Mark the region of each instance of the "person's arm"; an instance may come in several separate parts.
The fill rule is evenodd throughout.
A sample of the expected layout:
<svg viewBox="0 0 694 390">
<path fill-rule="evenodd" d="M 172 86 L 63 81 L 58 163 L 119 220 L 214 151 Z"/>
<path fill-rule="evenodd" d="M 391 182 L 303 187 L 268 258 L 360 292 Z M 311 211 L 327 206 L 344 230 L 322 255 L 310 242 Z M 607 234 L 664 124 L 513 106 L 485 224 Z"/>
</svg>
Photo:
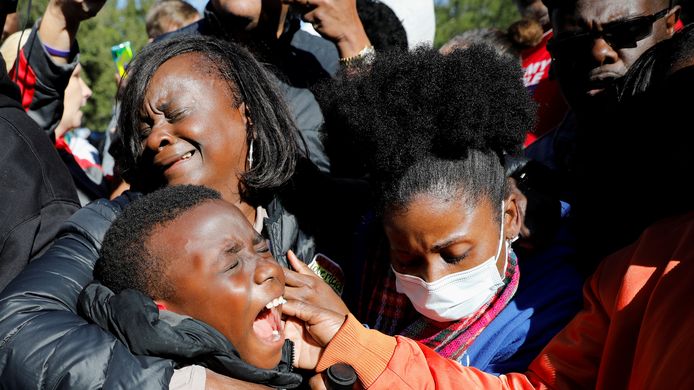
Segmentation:
<svg viewBox="0 0 694 390">
<path fill-rule="evenodd" d="M 26 114 L 18 103 L 6 96 L 0 96 L 5 106 L 0 109 L 0 131 L 3 135 L 3 151 L 0 155 L 0 211 L 2 222 L 0 229 L 0 291 L 34 258 L 45 252 L 63 224 L 80 206 L 71 176 L 48 138 Z M 17 91 L 8 79 L 6 74 L 0 74 L 0 89 Z"/>
<path fill-rule="evenodd" d="M 331 41 L 336 45 L 341 59 L 353 58 L 358 56 L 365 48 L 372 47 L 357 13 L 356 0 L 281 0 L 285 4 L 289 4 L 297 10 L 301 10 L 303 20 L 313 25 L 314 29 L 326 39 Z"/>
<path fill-rule="evenodd" d="M 398 336 L 394 337 L 387 336 L 377 331 L 364 328 L 353 316 L 349 315 L 347 319 L 335 336 L 325 349 L 317 363 L 316 371 L 321 372 L 336 363 L 348 363 L 354 368 L 365 388 L 374 389 L 449 389 L 472 388 L 497 389 L 528 389 L 545 388 L 540 382 L 532 383 L 529 377 L 522 374 L 498 377 L 470 367 L 464 367 L 455 361 L 444 358 L 429 348 L 410 339 Z"/>
<path fill-rule="evenodd" d="M 42 17 L 41 22 L 38 28 L 38 34 L 40 39 L 45 46 L 49 48 L 47 52 L 50 56 L 50 59 L 57 64 L 68 64 L 71 51 L 75 48 L 77 32 L 82 21 L 94 15 L 82 9 L 82 5 L 90 2 L 86 1 L 80 2 L 72 0 L 50 0 Z M 68 53 L 61 56 L 59 52 Z M 94 13 L 100 9 L 97 8 Z"/>
<path fill-rule="evenodd" d="M 338 313 L 303 302 L 293 300 L 282 306 L 284 314 L 297 318 L 305 323 L 304 334 L 293 332 L 290 336 L 297 346 L 297 364 L 299 368 L 315 369 L 319 372 L 336 363 L 349 364 L 354 368 L 364 386 L 371 389 L 421 389 L 425 388 L 448 389 L 470 388 L 503 389 L 590 388 L 594 388 L 609 324 L 609 315 L 606 308 L 619 285 L 619 276 L 614 277 L 614 268 L 604 274 L 601 267 L 584 287 L 585 308 L 552 340 L 532 363 L 527 373 L 511 373 L 499 376 L 495 376 L 444 358 L 429 348 L 405 337 L 392 337 L 364 327 L 350 314 L 346 317 Z"/>
<path fill-rule="evenodd" d="M 89 5 L 97 2 L 69 0 L 50 0 L 42 17 L 33 28 L 28 40 L 22 49 L 16 65 L 9 75 L 20 87 L 22 105 L 29 115 L 45 132 L 51 134 L 62 117 L 64 91 L 79 60 L 76 35 L 82 21 L 94 16 L 102 6 Z"/>
</svg>

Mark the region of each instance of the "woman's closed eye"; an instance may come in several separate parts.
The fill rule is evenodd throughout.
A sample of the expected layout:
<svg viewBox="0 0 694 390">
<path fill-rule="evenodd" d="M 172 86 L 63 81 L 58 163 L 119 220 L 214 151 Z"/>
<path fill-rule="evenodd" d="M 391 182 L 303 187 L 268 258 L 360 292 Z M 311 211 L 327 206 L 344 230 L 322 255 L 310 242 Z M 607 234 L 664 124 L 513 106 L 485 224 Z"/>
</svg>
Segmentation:
<svg viewBox="0 0 694 390">
<path fill-rule="evenodd" d="M 150 135 L 152 130 L 150 126 L 146 126 L 148 127 L 143 127 L 139 129 L 138 133 L 140 142 L 145 142 Z"/>
<path fill-rule="evenodd" d="M 169 123 L 175 123 L 185 118 L 188 111 L 189 110 L 183 109 L 179 109 L 177 110 L 173 110 L 167 111 L 164 113 L 165 117 Z"/>
<path fill-rule="evenodd" d="M 239 265 L 239 261 L 235 259 L 231 261 L 225 266 L 224 272 L 227 272 L 232 270 L 238 266 Z"/>
<path fill-rule="evenodd" d="M 461 255 L 443 254 L 441 254 L 442 259 L 447 263 L 450 264 L 456 264 L 464 260 L 468 257 L 469 251 L 467 251 Z"/>
</svg>

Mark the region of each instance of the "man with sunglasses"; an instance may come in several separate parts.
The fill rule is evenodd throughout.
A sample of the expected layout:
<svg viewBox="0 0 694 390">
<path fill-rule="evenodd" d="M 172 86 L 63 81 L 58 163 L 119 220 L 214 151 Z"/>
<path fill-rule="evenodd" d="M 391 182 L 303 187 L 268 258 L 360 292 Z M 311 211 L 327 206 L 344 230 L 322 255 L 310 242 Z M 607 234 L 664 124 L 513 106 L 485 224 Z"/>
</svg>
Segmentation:
<svg viewBox="0 0 694 390">
<path fill-rule="evenodd" d="M 555 35 L 548 47 L 553 57 L 555 69 L 566 98 L 574 110 L 590 107 L 591 101 L 609 91 L 643 52 L 657 43 L 670 37 L 674 34 L 679 12 L 679 6 L 673 6 L 672 0 L 544 0 L 549 10 Z"/>
<path fill-rule="evenodd" d="M 554 34 L 547 47 L 552 56 L 552 71 L 559 81 L 564 97 L 572 110 L 555 130 L 542 137 L 526 149 L 526 156 L 541 162 L 548 166 L 561 172 L 565 183 L 573 182 L 572 173 L 575 169 L 576 152 L 577 124 L 596 119 L 609 112 L 609 107 L 616 103 L 616 89 L 618 82 L 642 53 L 659 42 L 672 37 L 678 22 L 680 7 L 673 4 L 673 0 L 542 0 L 548 9 Z M 561 190 L 570 200 L 574 190 L 568 187 Z"/>
</svg>

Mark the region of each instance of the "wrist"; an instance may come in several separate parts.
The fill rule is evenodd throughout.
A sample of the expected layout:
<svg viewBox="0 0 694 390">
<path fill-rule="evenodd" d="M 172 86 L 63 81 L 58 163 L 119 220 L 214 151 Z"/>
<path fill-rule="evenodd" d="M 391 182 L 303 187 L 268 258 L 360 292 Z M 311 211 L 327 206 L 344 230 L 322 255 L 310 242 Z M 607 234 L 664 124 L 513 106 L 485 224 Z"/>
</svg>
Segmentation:
<svg viewBox="0 0 694 390">
<path fill-rule="evenodd" d="M 395 350 L 397 342 L 394 337 L 387 336 L 377 331 L 367 329 L 349 313 L 345 321 L 324 350 L 316 366 L 316 372 L 321 372 L 336 363 L 343 363 L 351 365 L 355 370 L 365 388 L 372 384 L 375 380 L 386 368 Z"/>
<path fill-rule="evenodd" d="M 349 58 L 358 55 L 364 48 L 372 46 L 360 23 L 357 31 L 350 33 L 346 33 L 340 36 L 340 38 L 335 42 L 340 58 Z"/>
<path fill-rule="evenodd" d="M 75 45 L 76 34 L 79 26 L 79 22 L 70 21 L 68 10 L 63 9 L 68 6 L 51 1 L 39 22 L 38 31 L 38 35 L 42 44 L 51 50 L 47 50 L 53 60 L 58 63 L 67 63 L 70 57 L 74 57 L 73 49 Z M 66 56 L 58 53 L 71 53 Z"/>
<path fill-rule="evenodd" d="M 339 59 L 340 64 L 346 69 L 357 67 L 364 64 L 366 65 L 370 64 L 374 61 L 376 53 L 374 47 L 370 45 L 365 47 L 355 55 L 350 57 L 342 58 Z"/>
</svg>

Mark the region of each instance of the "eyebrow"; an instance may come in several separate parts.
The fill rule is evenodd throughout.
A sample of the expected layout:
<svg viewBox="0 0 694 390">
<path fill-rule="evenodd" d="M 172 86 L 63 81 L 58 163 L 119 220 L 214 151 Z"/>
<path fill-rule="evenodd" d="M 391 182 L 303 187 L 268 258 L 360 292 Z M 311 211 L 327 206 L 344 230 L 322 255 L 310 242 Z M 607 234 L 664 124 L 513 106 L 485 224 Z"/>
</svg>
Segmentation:
<svg viewBox="0 0 694 390">
<path fill-rule="evenodd" d="M 264 237 L 259 234 L 256 233 L 256 234 L 253 239 L 252 243 L 254 246 L 259 244 L 263 242 L 265 239 Z"/>
<path fill-rule="evenodd" d="M 226 252 L 233 253 L 237 253 L 241 251 L 242 247 L 242 245 L 235 243 L 232 247 L 226 250 Z"/>
<path fill-rule="evenodd" d="M 433 251 L 438 251 L 453 244 L 466 238 L 467 236 L 464 234 L 461 234 L 454 236 L 440 243 L 435 244 L 431 247 Z"/>
</svg>

